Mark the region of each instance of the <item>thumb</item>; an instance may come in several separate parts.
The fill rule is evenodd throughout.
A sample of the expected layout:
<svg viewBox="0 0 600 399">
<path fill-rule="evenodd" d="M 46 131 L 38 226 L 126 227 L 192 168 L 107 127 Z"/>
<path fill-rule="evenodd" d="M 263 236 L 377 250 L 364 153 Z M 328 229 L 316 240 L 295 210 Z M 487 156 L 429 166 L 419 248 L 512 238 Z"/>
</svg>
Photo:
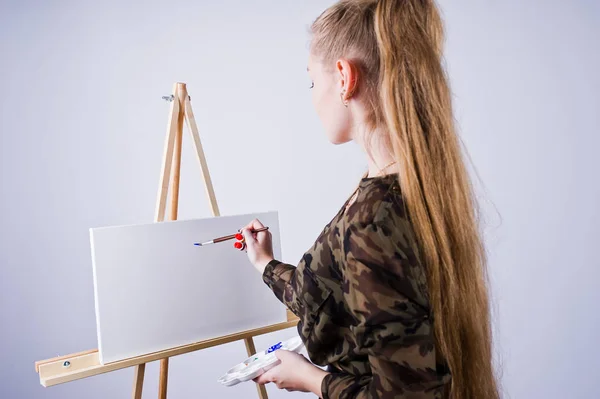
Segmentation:
<svg viewBox="0 0 600 399">
<path fill-rule="evenodd" d="M 280 348 L 282 349 L 277 350 L 273 352 L 277 358 L 283 362 L 295 357 L 302 356 L 294 352 L 292 352 L 286 349 Z"/>
</svg>

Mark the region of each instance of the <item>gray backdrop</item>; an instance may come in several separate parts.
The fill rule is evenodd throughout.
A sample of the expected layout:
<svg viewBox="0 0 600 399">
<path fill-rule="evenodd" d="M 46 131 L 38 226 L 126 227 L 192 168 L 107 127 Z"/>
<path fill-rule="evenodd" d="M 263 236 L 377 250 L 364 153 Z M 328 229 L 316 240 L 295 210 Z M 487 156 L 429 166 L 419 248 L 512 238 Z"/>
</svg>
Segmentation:
<svg viewBox="0 0 600 399">
<path fill-rule="evenodd" d="M 365 165 L 355 144 L 334 147 L 328 143 L 312 107 L 306 71 L 308 24 L 332 1 L 146 1 L 142 2 L 8 1 L 0 1 L 0 175 L 2 220 L 0 234 L 0 398 L 129 398 L 132 381 L 132 368 L 49 388 L 40 387 L 33 361 L 96 347 L 92 276 L 88 231 L 91 226 L 152 222 L 169 105 L 161 99 L 177 80 L 188 84 L 222 214 L 230 214 L 279 209 L 284 261 L 295 263 L 353 189 Z M 600 8 L 597 1 L 442 1 L 448 31 L 447 61 L 453 87 L 457 122 L 480 179 L 476 182 L 485 213 L 493 293 L 497 359 L 506 398 L 599 398 L 600 354 L 596 340 L 600 326 L 598 238 L 600 234 L 598 161 Z M 171 359 L 169 398 L 256 397 L 253 383 L 225 389 L 215 382 L 222 372 L 246 356 L 242 341 Z M 183 155 L 180 219 L 210 215 L 187 130 Z M 144 397 L 157 397 L 158 363 L 148 366 Z M 258 349 L 296 333 L 293 329 L 257 338 Z M 271 398 L 299 396 L 271 387 Z"/>
</svg>

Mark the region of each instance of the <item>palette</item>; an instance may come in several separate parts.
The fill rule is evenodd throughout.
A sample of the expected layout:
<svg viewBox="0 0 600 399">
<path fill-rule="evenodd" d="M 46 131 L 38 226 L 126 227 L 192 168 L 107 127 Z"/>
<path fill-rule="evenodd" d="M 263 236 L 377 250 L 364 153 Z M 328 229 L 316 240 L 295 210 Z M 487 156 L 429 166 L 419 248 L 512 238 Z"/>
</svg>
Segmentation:
<svg viewBox="0 0 600 399">
<path fill-rule="evenodd" d="M 230 369 L 222 376 L 218 380 L 222 385 L 229 386 L 233 386 L 246 381 L 252 380 L 280 363 L 274 352 L 281 349 L 291 351 L 298 353 L 303 350 L 304 346 L 300 337 L 295 337 L 276 344 L 261 352 L 256 353 Z"/>
</svg>

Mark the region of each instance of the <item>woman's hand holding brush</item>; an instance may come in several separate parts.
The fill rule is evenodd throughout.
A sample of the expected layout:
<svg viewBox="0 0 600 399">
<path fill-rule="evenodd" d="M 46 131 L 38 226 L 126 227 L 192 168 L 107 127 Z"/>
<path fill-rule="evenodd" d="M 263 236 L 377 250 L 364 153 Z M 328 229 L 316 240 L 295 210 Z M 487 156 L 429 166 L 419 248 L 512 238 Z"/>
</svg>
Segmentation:
<svg viewBox="0 0 600 399">
<path fill-rule="evenodd" d="M 241 233 L 243 237 L 242 244 L 245 244 L 248 257 L 253 266 L 262 274 L 267 264 L 274 259 L 272 243 L 272 235 L 270 231 L 266 230 L 255 232 L 254 231 L 265 227 L 258 219 L 253 219 L 248 225 L 241 229 Z M 244 249 L 243 247 L 237 249 Z"/>
</svg>

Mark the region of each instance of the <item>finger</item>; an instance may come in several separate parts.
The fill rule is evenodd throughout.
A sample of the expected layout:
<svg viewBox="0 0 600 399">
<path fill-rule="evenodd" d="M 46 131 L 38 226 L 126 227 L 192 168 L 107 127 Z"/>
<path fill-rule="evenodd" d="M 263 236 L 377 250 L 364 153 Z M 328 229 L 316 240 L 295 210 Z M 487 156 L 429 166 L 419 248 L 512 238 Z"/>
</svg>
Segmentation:
<svg viewBox="0 0 600 399">
<path fill-rule="evenodd" d="M 261 385 L 268 383 L 270 381 L 267 381 L 264 375 L 264 374 L 253 379 L 254 382 Z"/>
<path fill-rule="evenodd" d="M 241 233 L 244 229 L 252 229 L 252 227 L 250 223 L 246 225 L 237 231 Z"/>
<path fill-rule="evenodd" d="M 257 242 L 256 237 L 255 239 L 254 235 L 249 228 L 243 228 L 241 232 L 245 240 L 249 245 L 254 244 Z"/>
<path fill-rule="evenodd" d="M 243 229 L 247 229 L 252 230 L 264 227 L 264 226 L 261 221 L 257 219 L 253 219 L 252 221 L 245 226 L 244 225 Z"/>
<path fill-rule="evenodd" d="M 255 234 L 256 236 L 257 241 L 261 243 L 270 243 L 272 239 L 272 235 L 270 231 L 268 230 L 263 230 L 265 231 L 261 231 Z"/>
<path fill-rule="evenodd" d="M 264 226 L 260 220 L 256 219 L 255 219 L 250 223 L 252 228 L 255 229 L 263 228 Z"/>
<path fill-rule="evenodd" d="M 256 378 L 256 382 L 261 385 L 272 382 L 273 380 L 271 370 L 269 370 Z"/>
<path fill-rule="evenodd" d="M 305 360 L 304 356 L 295 352 L 290 351 L 285 349 L 280 349 L 273 352 L 278 359 L 283 363 L 288 361 L 292 361 L 296 359 L 297 358 L 301 360 Z"/>
</svg>

